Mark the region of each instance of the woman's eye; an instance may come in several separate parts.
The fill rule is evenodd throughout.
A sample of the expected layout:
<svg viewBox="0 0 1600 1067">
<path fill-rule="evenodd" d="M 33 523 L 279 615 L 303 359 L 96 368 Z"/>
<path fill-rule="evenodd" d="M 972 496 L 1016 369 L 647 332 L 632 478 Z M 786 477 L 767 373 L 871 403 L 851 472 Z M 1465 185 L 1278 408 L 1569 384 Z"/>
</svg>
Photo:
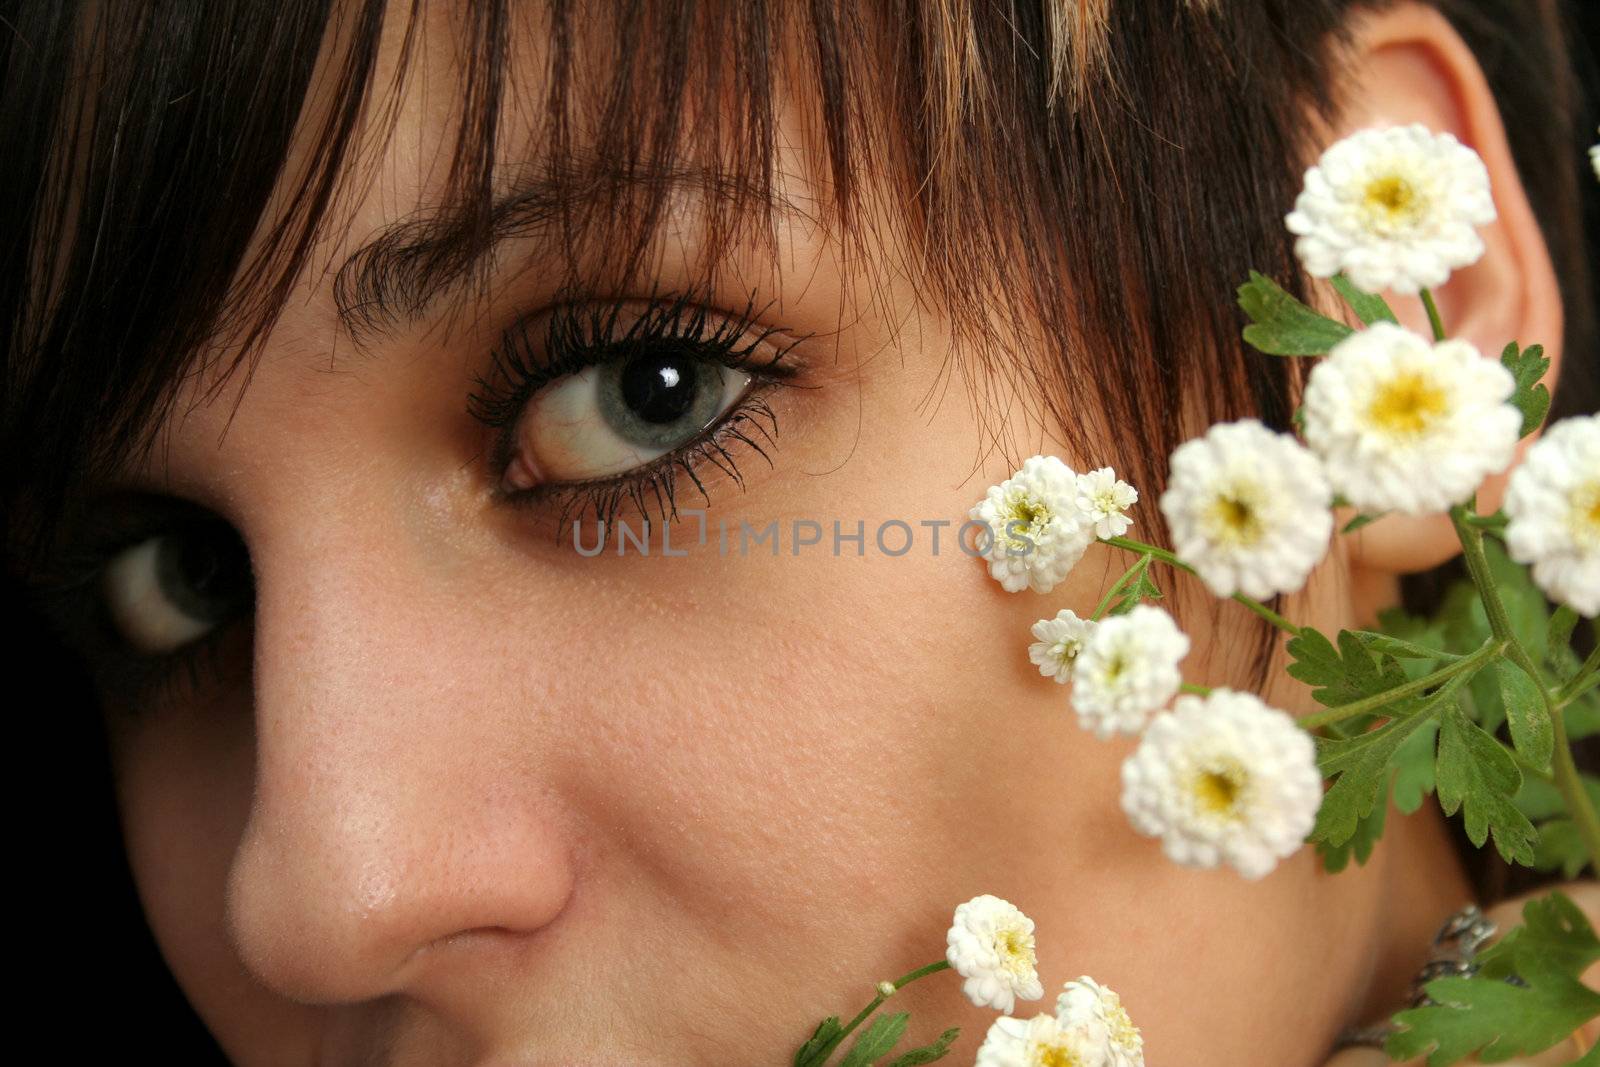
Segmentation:
<svg viewBox="0 0 1600 1067">
<path fill-rule="evenodd" d="M 206 522 L 182 526 L 151 537 L 120 551 L 108 561 L 102 576 L 102 592 L 109 617 L 120 635 L 133 649 L 150 656 L 165 656 L 197 641 L 222 624 L 248 610 L 254 593 L 248 551 L 236 531 L 223 522 Z"/>
<path fill-rule="evenodd" d="M 670 346 L 648 346 L 586 368 L 543 387 L 530 398 L 515 427 L 506 478 L 509 488 L 525 489 L 544 484 L 587 481 L 622 474 L 684 447 L 717 423 L 750 388 L 752 376 Z"/>
</svg>

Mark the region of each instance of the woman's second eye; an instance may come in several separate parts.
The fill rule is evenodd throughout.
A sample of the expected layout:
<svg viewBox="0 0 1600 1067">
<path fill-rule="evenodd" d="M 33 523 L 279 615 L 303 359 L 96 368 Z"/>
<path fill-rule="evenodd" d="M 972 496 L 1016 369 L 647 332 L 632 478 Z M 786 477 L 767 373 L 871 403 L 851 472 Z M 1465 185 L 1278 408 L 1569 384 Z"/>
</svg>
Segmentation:
<svg viewBox="0 0 1600 1067">
<path fill-rule="evenodd" d="M 254 592 L 248 552 L 238 534 L 223 522 L 189 524 L 152 536 L 119 552 L 108 561 L 102 575 L 102 593 L 109 618 L 123 640 L 137 652 L 151 656 L 166 656 L 194 643 L 249 608 Z"/>
<path fill-rule="evenodd" d="M 555 483 L 580 482 L 620 475 L 684 447 L 717 423 L 750 388 L 752 376 L 674 347 L 646 346 L 549 383 L 530 398 L 514 428 L 506 480 L 508 488 L 517 490 Z"/>
</svg>

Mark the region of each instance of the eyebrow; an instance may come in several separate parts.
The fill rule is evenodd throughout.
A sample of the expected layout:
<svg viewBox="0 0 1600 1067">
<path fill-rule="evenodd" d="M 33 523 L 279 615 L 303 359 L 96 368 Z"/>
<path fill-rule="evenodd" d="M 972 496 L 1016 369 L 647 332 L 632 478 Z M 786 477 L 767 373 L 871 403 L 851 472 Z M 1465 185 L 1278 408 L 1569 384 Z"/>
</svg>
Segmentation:
<svg viewBox="0 0 1600 1067">
<path fill-rule="evenodd" d="M 671 171 L 639 169 L 617 174 L 615 168 L 602 166 L 583 170 L 579 179 L 531 170 L 494 198 L 482 223 L 469 208 L 422 209 L 392 223 L 348 257 L 335 274 L 331 292 L 344 331 L 359 344 L 392 336 L 426 318 L 431 308 L 479 274 L 506 241 L 546 231 L 576 204 L 597 202 L 629 187 L 666 200 L 682 194 L 735 201 L 774 215 L 816 223 L 817 216 L 777 190 L 697 167 Z"/>
</svg>

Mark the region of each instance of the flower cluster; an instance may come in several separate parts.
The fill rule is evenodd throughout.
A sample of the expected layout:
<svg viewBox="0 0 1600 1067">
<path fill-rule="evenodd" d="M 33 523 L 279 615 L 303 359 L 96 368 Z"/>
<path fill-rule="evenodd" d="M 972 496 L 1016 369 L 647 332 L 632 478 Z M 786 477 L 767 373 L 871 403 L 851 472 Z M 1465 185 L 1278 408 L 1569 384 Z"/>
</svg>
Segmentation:
<svg viewBox="0 0 1600 1067">
<path fill-rule="evenodd" d="M 1331 489 L 1316 457 L 1289 435 L 1272 432 L 1254 419 L 1216 425 L 1204 436 L 1181 445 L 1170 458 L 1170 484 L 1160 501 L 1179 555 L 1190 561 L 1213 594 L 1226 597 L 1240 591 L 1259 599 L 1300 588 L 1325 551 L 1332 530 Z"/>
<path fill-rule="evenodd" d="M 1421 292 L 1436 336 L 1431 341 L 1401 326 L 1377 297 L 1358 308 L 1365 328 L 1350 329 L 1299 305 L 1301 318 L 1322 322 L 1323 355 L 1307 379 L 1296 437 L 1249 419 L 1220 424 L 1175 450 L 1159 505 L 1174 539 L 1172 554 L 1124 538 L 1138 493 L 1106 466 L 1081 475 L 1056 457 L 1034 456 L 970 511 L 993 531 L 990 570 L 1007 590 L 1048 592 L 1062 582 L 1096 539 L 1145 554 L 1087 617 L 1067 608 L 1034 624 L 1028 656 L 1042 676 L 1067 685 L 1079 724 L 1099 738 L 1137 737 L 1140 743 L 1123 765 L 1122 806 L 1136 831 L 1160 839 L 1166 856 L 1202 868 L 1227 863 L 1249 879 L 1263 877 L 1311 833 L 1322 796 L 1315 744 L 1293 718 L 1246 693 L 1195 686 L 1163 715 L 1183 685 L 1180 667 L 1191 643 L 1167 612 L 1147 601 L 1160 595 L 1147 573 L 1157 559 L 1193 572 L 1216 595 L 1241 600 L 1292 634 L 1300 632 L 1260 601 L 1301 590 L 1328 550 L 1337 503 L 1365 515 L 1461 513 L 1485 478 L 1512 465 L 1530 403 L 1520 389 L 1537 353 L 1490 361 L 1466 341 L 1445 339 L 1428 289 L 1483 253 L 1475 228 L 1495 218 L 1485 170 L 1477 155 L 1451 137 L 1414 126 L 1362 132 L 1330 148 L 1307 174 L 1304 191 L 1287 221 L 1307 272 L 1324 278 L 1342 274 L 1360 290 Z M 1585 615 L 1600 608 L 1600 416 L 1555 425 L 1512 478 L 1506 502 L 1506 543 L 1546 591 Z M 1070 1040 L 1063 1028 L 1049 1040 Z"/>
<path fill-rule="evenodd" d="M 1171 715 L 1157 714 L 1175 698 L 1182 684 L 1180 665 L 1192 644 L 1168 612 L 1149 603 L 1130 603 L 1125 611 L 1103 618 L 1083 619 L 1067 608 L 1034 624 L 1028 655 L 1043 676 L 1072 686 L 1070 699 L 1081 726 L 1104 741 L 1118 735 L 1143 738 L 1124 766 L 1123 807 L 1136 831 L 1161 838 L 1167 855 L 1180 863 L 1208 867 L 1227 861 L 1248 878 L 1260 878 L 1301 845 L 1316 813 L 1322 790 L 1310 738 L 1289 716 L 1248 695 L 1219 689 L 1204 701 L 1182 697 Z M 1254 566 L 1295 573 L 1297 586 L 1323 553 L 1330 530 L 1329 493 L 1316 460 L 1301 446 L 1252 422 L 1218 427 L 1207 438 L 1180 448 L 1184 463 L 1174 462 L 1174 485 L 1162 502 L 1175 526 L 1191 515 L 1203 527 L 1206 510 L 1224 507 L 1217 500 L 1251 501 L 1261 532 L 1231 544 L 1221 534 L 1189 550 L 1210 560 L 1210 585 L 1234 588 L 1252 565 L 1245 550 L 1253 544 L 1265 558 Z M 969 994 L 1009 1011 L 1016 990 L 1000 980 L 1004 972 L 986 968 L 969 980 Z M 1004 955 L 989 932 L 969 931 L 958 943 L 964 959 Z M 1069 1030 L 1049 1031 L 1050 1040 L 1069 1041 Z M 1109 484 L 1121 484 L 1104 468 L 1095 475 Z M 1277 457 L 1281 468 L 1262 467 L 1262 457 Z M 1253 571 L 1243 581 L 1251 590 L 1261 587 Z M 957 942 L 952 940 L 951 963 L 957 964 Z M 1021 1042 L 1022 1028 L 1006 1032 Z M 1026 469 L 1006 484 L 1023 480 Z"/>
<path fill-rule="evenodd" d="M 1412 515 L 1439 513 L 1468 498 L 1487 475 L 1508 467 L 1520 436 L 1521 414 L 1508 403 L 1516 384 L 1506 367 L 1484 358 L 1472 344 L 1455 339 L 1433 343 L 1391 322 L 1378 322 L 1337 344 L 1311 372 L 1304 399 L 1305 436 L 1312 449 L 1323 459 L 1332 488 L 1360 510 L 1375 513 L 1391 510 Z"/>
<path fill-rule="evenodd" d="M 1122 766 L 1123 806 L 1136 829 L 1161 838 L 1166 855 L 1180 864 L 1210 867 L 1224 860 L 1248 878 L 1259 878 L 1272 870 L 1279 858 L 1296 850 L 1310 831 L 1323 793 L 1312 740 L 1287 714 L 1269 707 L 1253 695 L 1219 688 L 1204 698 L 1185 694 L 1176 701 L 1172 714 L 1161 716 L 1150 727 L 1137 753 Z"/>
<path fill-rule="evenodd" d="M 991 895 L 981 895 L 959 906 L 947 935 L 947 961 L 966 981 L 962 990 L 974 1004 L 1010 1014 L 1017 999 L 1039 999 L 1044 993 L 1037 974 L 1033 922 L 1011 903 Z"/>
<path fill-rule="evenodd" d="M 1140 603 L 1128 613 L 1099 622 L 1080 653 L 1073 675 L 1072 703 L 1082 726 L 1104 741 L 1115 734 L 1138 735 L 1152 714 L 1171 700 L 1182 684 L 1178 664 L 1188 651 L 1191 643 L 1164 609 Z"/>
<path fill-rule="evenodd" d="M 1085 975 L 1066 984 L 1057 1001 L 1055 1014 L 1041 1013 L 1028 1020 L 1002 1018 L 995 1020 L 977 1054 L 976 1067 L 1037 1067 L 1041 1064 L 1066 1067 L 1144 1067 L 1143 1038 L 1123 1007 L 1118 994 Z"/>
<path fill-rule="evenodd" d="M 1129 486 L 1116 480 L 1108 468 L 1081 476 L 1057 457 L 1038 455 L 1027 460 L 1011 477 L 988 490 L 984 499 L 970 509 L 969 518 L 988 527 L 989 535 L 984 553 L 992 576 L 1009 593 L 1027 589 L 1048 594 L 1073 568 L 1097 536 L 1119 536 L 1131 522 L 1125 513 L 1138 497 Z"/>
<path fill-rule="evenodd" d="M 1557 421 L 1530 450 L 1511 478 L 1503 509 L 1509 518 L 1505 539 L 1513 560 L 1532 565 L 1535 581 L 1553 598 L 1588 616 L 1600 615 L 1600 414 Z"/>
<path fill-rule="evenodd" d="M 949 964 L 966 980 L 962 990 L 976 1006 L 997 1008 L 1006 1014 L 993 1022 L 977 1055 L 976 1067 L 1037 1067 L 1042 1064 L 1070 1067 L 1144 1067 L 1143 1039 L 1115 992 L 1086 975 L 1065 984 L 1056 1001 L 1056 1011 L 1024 1020 L 1009 1017 L 1015 998 L 1038 999 L 1044 994 L 1036 970 L 1032 921 L 1007 901 L 985 894 L 959 906 L 947 936 Z"/>
<path fill-rule="evenodd" d="M 969 510 L 986 531 L 988 573 L 1009 592 L 1051 593 L 1097 541 L 1135 558 L 1089 613 L 1063 609 L 1034 623 L 1027 655 L 1042 677 L 1062 686 L 1082 728 L 1103 740 L 1136 738 L 1121 767 L 1121 806 L 1132 827 L 1178 864 L 1208 869 L 1227 863 L 1246 879 L 1262 878 L 1311 840 L 1331 871 L 1369 856 L 1391 797 L 1404 773 L 1411 794 L 1433 789 L 1447 815 L 1463 811 L 1467 837 L 1523 864 L 1600 869 L 1600 815 L 1571 759 L 1570 738 L 1600 732 L 1600 652 L 1581 656 L 1568 646 L 1579 616 L 1600 615 L 1600 414 L 1571 417 L 1547 427 L 1510 476 L 1501 513 L 1480 514 L 1476 494 L 1485 479 L 1512 466 L 1520 441 L 1540 430 L 1550 407 L 1542 349 L 1509 344 L 1496 361 L 1448 334 L 1430 290 L 1484 252 L 1476 229 L 1496 217 L 1484 163 L 1452 136 L 1410 126 L 1363 131 L 1330 147 L 1310 170 L 1287 224 L 1306 272 L 1331 281 L 1360 326 L 1326 317 L 1257 273 L 1239 294 L 1251 322 L 1243 337 L 1269 356 L 1317 356 L 1290 434 L 1248 419 L 1217 425 L 1174 450 L 1159 506 L 1175 543 L 1172 551 L 1125 537 L 1141 495 L 1105 465 L 1081 474 L 1056 457 L 1034 455 Z M 999 1011 L 976 1054 L 977 1067 L 1144 1067 L 1144 1041 L 1115 992 L 1086 975 L 1064 985 L 1052 1011 L 1014 1019 L 1016 1001 L 1042 999 L 1032 921 L 1008 901 L 984 894 L 956 908 L 943 960 L 876 987 L 878 998 L 847 1027 L 826 1019 L 794 1058 L 795 1067 L 822 1067 L 851 1031 L 910 980 L 952 968 L 972 1004 Z M 1471 579 L 1437 624 L 1402 619 L 1392 631 L 1342 630 L 1335 639 L 1286 619 L 1264 600 L 1301 590 L 1329 550 L 1336 506 L 1356 509 L 1346 532 L 1387 514 L 1449 516 Z M 1181 668 L 1192 642 L 1158 601 L 1153 567 L 1187 570 L 1217 596 L 1235 600 L 1288 635 L 1289 672 L 1324 708 L 1298 720 L 1251 693 L 1184 683 Z M 1476 1006 L 1463 1002 L 1404 1011 L 1386 1049 L 1398 1061 L 1437 1050 Z M 905 1014 L 879 1018 L 844 1062 L 870 1062 L 904 1030 Z M 1567 810 L 1530 816 L 1522 805 L 1523 768 L 1553 784 Z M 1379 292 L 1419 295 L 1432 338 L 1405 329 Z M 1572 1018 L 1532 996 L 1518 1007 L 1554 1035 L 1570 1031 Z M 954 1029 L 893 1062 L 930 1064 L 948 1052 Z M 1496 683 L 1479 687 L 1474 675 L 1493 665 Z M 1563 607 L 1546 612 L 1534 585 Z"/>
<path fill-rule="evenodd" d="M 1393 291 L 1410 294 L 1442 284 L 1452 270 L 1473 263 L 1484 253 L 1484 243 L 1475 230 L 1497 218 L 1487 170 L 1479 156 L 1448 133 L 1436 134 L 1419 124 L 1364 130 L 1331 146 L 1306 174 L 1304 188 L 1285 224 L 1297 236 L 1296 252 L 1310 275 L 1326 278 L 1342 273 L 1365 292 Z"/>
</svg>

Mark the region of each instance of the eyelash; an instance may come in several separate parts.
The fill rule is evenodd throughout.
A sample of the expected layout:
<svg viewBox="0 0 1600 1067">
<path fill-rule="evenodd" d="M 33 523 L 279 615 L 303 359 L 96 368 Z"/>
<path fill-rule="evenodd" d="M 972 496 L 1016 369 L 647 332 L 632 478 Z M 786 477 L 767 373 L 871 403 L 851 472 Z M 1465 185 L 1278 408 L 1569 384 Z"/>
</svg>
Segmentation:
<svg viewBox="0 0 1600 1067">
<path fill-rule="evenodd" d="M 807 336 L 794 338 L 758 366 L 752 362 L 759 348 L 784 328 L 757 324 L 765 307 L 757 310 L 753 296 L 738 315 L 721 317 L 690 292 L 652 295 L 643 301 L 625 299 L 600 303 L 562 302 L 546 313 L 521 319 L 504 332 L 501 345 L 492 353 L 489 373 L 476 379 L 476 388 L 468 397 L 468 413 L 498 434 L 488 459 L 492 477 L 500 483 L 514 458 L 515 432 L 528 402 L 544 386 L 635 349 L 666 343 L 689 351 L 694 357 L 748 373 L 754 381 L 743 397 L 702 434 L 636 470 L 594 480 L 545 484 L 515 491 L 497 490 L 498 497 L 516 507 L 556 510 L 558 530 L 588 514 L 609 525 L 628 504 L 647 519 L 653 510 L 664 522 L 676 520 L 679 477 L 687 478 L 708 505 L 711 499 L 698 471 L 709 463 L 742 488 L 744 482 L 732 449 L 743 446 L 772 464 L 758 437 L 769 447 L 776 446 L 777 418 L 764 395 L 776 386 L 792 386 L 796 368 L 782 363 Z M 542 344 L 534 342 L 532 322 L 548 313 Z M 624 326 L 618 322 L 622 312 L 638 308 L 638 314 Z"/>
</svg>

